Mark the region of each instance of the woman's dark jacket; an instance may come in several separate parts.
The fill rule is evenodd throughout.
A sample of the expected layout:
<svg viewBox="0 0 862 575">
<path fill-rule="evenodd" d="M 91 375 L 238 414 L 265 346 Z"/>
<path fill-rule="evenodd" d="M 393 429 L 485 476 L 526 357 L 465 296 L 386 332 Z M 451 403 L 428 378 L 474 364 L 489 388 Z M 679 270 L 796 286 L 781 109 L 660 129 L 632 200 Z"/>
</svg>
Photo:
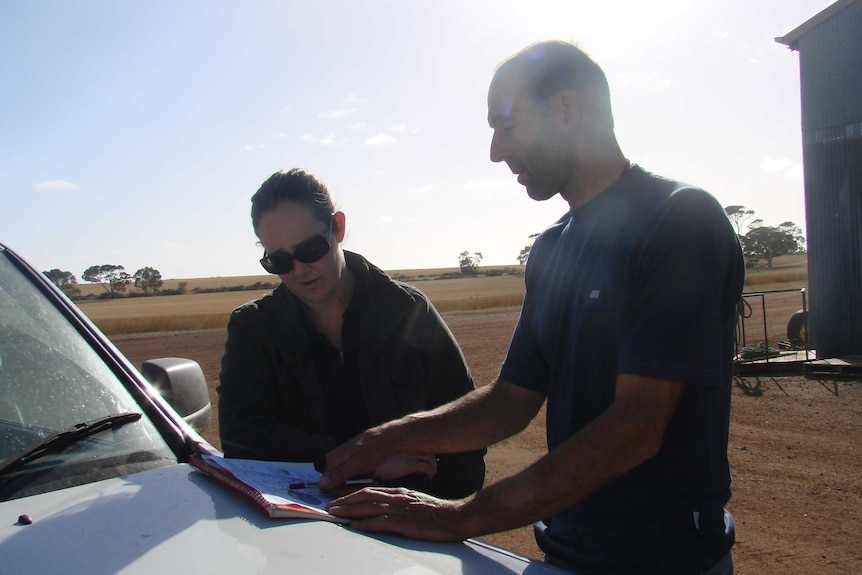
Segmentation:
<svg viewBox="0 0 862 575">
<path fill-rule="evenodd" d="M 282 283 L 270 293 L 233 311 L 230 318 L 220 376 L 218 415 L 222 449 L 227 457 L 287 461 L 310 461 L 319 464 L 339 442 L 327 432 L 327 408 L 310 347 L 308 328 L 300 302 Z M 360 311 L 359 338 L 359 380 L 372 427 L 416 411 L 434 408 L 470 392 L 475 387 L 462 353 L 450 331 L 427 297 L 413 286 L 393 280 L 358 254 L 345 251 L 346 266 L 363 286 L 367 301 Z M 450 498 L 464 497 L 483 486 L 485 449 L 466 453 L 442 454 L 438 456 L 438 471 L 428 490 L 435 495 Z"/>
</svg>

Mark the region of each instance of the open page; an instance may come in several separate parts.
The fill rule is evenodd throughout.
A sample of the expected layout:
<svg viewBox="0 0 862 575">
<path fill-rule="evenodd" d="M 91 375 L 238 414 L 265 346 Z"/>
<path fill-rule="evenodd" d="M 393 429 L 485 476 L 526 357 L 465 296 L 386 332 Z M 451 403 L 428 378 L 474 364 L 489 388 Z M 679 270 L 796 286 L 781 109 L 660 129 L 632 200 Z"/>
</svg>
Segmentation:
<svg viewBox="0 0 862 575">
<path fill-rule="evenodd" d="M 325 506 L 333 498 L 323 493 L 315 485 L 321 474 L 315 470 L 311 463 L 297 463 L 236 459 L 229 459 L 218 456 L 203 454 L 192 457 L 191 465 L 213 477 L 220 482 L 249 496 L 272 517 L 299 517 L 314 518 L 339 522 L 346 522 L 330 515 L 325 510 Z"/>
</svg>

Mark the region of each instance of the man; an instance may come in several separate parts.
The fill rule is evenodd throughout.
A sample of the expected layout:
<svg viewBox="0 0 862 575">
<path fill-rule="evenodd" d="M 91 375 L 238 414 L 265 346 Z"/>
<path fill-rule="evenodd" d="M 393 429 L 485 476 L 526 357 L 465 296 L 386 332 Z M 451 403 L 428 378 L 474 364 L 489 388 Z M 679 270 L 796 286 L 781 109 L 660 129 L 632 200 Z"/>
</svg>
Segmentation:
<svg viewBox="0 0 862 575">
<path fill-rule="evenodd" d="M 736 309 L 744 279 L 744 266 L 737 238 L 719 203 L 703 190 L 659 177 L 627 162 L 614 136 L 609 91 L 604 73 L 586 54 L 569 43 L 551 41 L 531 45 L 498 66 L 488 93 L 488 120 L 493 131 L 491 160 L 506 163 L 533 199 L 544 200 L 560 193 L 571 210 L 536 239 L 526 269 L 526 295 L 520 318 L 498 380 L 452 403 L 373 428 L 328 454 L 323 486 L 336 486 L 355 473 L 371 471 L 389 454 L 464 451 L 489 445 L 523 430 L 547 399 L 548 453 L 528 468 L 465 499 L 448 501 L 405 490 L 366 489 L 332 502 L 331 513 L 356 519 L 352 526 L 363 531 L 388 531 L 426 540 L 454 541 L 535 523 L 537 541 L 549 562 L 582 574 L 732 574 L 733 520 L 723 507 L 730 498 L 727 447 Z"/>
</svg>

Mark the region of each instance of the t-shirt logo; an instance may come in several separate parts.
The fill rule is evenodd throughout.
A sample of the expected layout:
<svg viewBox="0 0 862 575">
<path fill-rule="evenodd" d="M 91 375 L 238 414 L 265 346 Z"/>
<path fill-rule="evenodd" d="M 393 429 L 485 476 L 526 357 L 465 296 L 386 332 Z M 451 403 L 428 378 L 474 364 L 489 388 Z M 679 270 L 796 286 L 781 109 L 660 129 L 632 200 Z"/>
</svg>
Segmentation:
<svg viewBox="0 0 862 575">
<path fill-rule="evenodd" d="M 601 298 L 601 294 L 602 294 L 601 290 L 591 290 L 591 291 L 588 297 L 587 304 L 591 304 L 596 302 Z"/>
</svg>

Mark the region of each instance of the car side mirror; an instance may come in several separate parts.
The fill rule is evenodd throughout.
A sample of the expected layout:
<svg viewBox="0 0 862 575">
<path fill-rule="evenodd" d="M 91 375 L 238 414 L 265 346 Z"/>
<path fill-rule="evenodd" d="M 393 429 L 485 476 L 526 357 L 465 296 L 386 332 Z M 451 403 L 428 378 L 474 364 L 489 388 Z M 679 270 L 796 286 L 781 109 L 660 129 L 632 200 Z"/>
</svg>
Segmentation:
<svg viewBox="0 0 862 575">
<path fill-rule="evenodd" d="M 203 432 L 208 425 L 212 415 L 212 410 L 207 383 L 201 367 L 196 361 L 182 358 L 158 358 L 144 361 L 141 367 L 141 372 L 144 376 L 190 426 L 199 433 Z"/>
</svg>

